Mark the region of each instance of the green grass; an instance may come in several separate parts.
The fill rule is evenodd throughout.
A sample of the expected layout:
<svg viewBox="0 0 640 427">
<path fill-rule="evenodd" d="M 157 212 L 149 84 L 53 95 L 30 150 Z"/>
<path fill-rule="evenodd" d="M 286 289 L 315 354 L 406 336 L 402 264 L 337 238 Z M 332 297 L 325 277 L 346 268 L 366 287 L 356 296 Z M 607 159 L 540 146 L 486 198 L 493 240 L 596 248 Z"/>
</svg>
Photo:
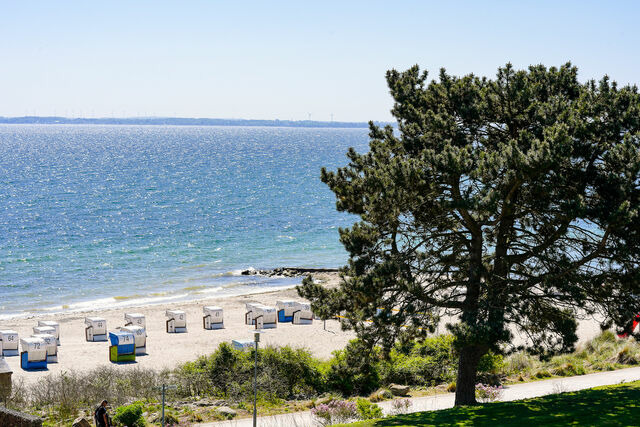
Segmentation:
<svg viewBox="0 0 640 427">
<path fill-rule="evenodd" d="M 576 392 L 559 394 L 513 402 L 501 402 L 472 407 L 464 407 L 438 411 L 423 412 L 401 415 L 384 419 L 349 424 L 350 427 L 397 426 L 515 426 L 523 425 L 552 426 L 578 425 L 619 426 L 638 425 L 640 421 L 640 381 L 632 383 L 602 387 Z"/>
</svg>

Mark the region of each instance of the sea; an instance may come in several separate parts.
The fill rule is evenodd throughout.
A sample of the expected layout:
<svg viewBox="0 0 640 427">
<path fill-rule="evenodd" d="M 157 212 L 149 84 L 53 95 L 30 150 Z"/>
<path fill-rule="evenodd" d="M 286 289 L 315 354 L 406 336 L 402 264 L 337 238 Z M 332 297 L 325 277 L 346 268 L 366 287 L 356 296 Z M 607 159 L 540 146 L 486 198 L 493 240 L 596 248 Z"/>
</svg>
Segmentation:
<svg viewBox="0 0 640 427">
<path fill-rule="evenodd" d="M 0 320 L 47 313 L 70 312 L 174 302 L 246 294 L 295 286 L 301 279 L 240 275 L 247 268 L 303 267 L 336 268 L 346 264 L 347 255 L 339 240 L 339 228 L 351 226 L 358 218 L 335 210 L 335 196 L 320 180 L 321 166 L 333 170 L 348 163 L 346 153 L 350 146 L 361 152 L 368 151 L 368 129 L 182 126 L 49 125 L 0 125 Z"/>
</svg>

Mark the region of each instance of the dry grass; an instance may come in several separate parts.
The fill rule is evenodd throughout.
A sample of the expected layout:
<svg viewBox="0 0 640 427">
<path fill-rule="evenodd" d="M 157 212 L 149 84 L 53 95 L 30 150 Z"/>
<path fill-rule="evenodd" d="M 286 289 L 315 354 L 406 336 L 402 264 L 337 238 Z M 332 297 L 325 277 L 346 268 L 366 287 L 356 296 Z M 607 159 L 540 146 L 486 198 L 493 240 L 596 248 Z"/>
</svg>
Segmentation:
<svg viewBox="0 0 640 427">
<path fill-rule="evenodd" d="M 541 361 L 538 357 L 522 352 L 515 353 L 506 357 L 504 362 L 504 374 L 512 381 L 525 381 L 529 379 L 541 379 L 555 376 L 560 377 L 572 376 L 617 369 L 640 364 L 640 344 L 634 338 L 624 339 L 618 339 L 615 334 L 610 331 L 606 331 L 581 346 L 573 353 L 556 356 L 547 361 Z"/>
<path fill-rule="evenodd" d="M 158 398 L 157 386 L 169 380 L 169 373 L 146 369 L 119 370 L 115 367 L 108 366 L 85 372 L 64 372 L 47 376 L 27 387 L 19 380 L 13 384 L 11 397 L 7 400 L 7 406 L 21 410 L 27 408 L 31 412 L 51 420 L 63 423 L 72 420 L 77 416 L 91 411 L 101 400 L 106 399 L 114 406 L 118 406 L 138 400 L 154 400 Z"/>
</svg>

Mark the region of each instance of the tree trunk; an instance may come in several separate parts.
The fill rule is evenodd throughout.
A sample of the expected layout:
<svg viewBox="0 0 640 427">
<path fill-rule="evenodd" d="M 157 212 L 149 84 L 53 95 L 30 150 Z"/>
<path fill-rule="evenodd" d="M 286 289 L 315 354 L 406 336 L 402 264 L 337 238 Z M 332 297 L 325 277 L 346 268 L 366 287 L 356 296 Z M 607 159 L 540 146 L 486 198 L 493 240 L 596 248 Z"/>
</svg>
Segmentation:
<svg viewBox="0 0 640 427">
<path fill-rule="evenodd" d="M 471 346 L 466 346 L 460 349 L 460 354 L 456 386 L 455 406 L 469 405 L 473 405 L 477 404 L 475 394 L 476 377 L 479 360 L 486 351 L 476 345 Z"/>
</svg>

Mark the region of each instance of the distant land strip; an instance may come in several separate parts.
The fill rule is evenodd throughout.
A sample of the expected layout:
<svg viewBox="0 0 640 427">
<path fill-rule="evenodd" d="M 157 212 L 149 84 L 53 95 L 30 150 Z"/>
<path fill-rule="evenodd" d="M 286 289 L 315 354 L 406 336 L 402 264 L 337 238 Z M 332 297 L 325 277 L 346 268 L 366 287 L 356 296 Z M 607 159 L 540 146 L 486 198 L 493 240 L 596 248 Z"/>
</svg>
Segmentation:
<svg viewBox="0 0 640 427">
<path fill-rule="evenodd" d="M 251 275 L 274 276 L 296 277 L 315 273 L 337 273 L 341 271 L 337 268 L 309 268 L 287 267 L 280 267 L 270 270 L 259 270 L 252 268 L 245 270 L 240 273 L 243 275 Z"/>
<path fill-rule="evenodd" d="M 299 121 L 283 120 L 225 119 L 207 118 L 143 117 L 119 118 L 72 118 L 52 116 L 25 116 L 21 117 L 0 117 L 0 124 L 87 124 L 110 125 L 166 125 L 189 126 L 242 126 L 265 127 L 300 127 L 323 128 L 368 128 L 368 122 L 343 122 L 303 120 Z M 377 126 L 394 125 L 396 124 L 389 122 L 374 122 Z"/>
</svg>

